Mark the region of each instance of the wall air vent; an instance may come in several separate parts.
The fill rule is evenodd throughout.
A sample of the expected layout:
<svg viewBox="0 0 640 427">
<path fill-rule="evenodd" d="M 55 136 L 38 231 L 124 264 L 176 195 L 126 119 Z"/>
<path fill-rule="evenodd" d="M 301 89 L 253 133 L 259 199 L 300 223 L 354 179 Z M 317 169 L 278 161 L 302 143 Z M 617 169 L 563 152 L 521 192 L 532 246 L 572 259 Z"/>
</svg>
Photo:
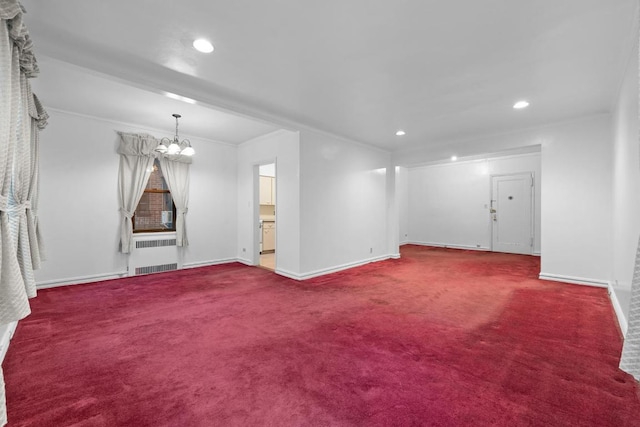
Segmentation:
<svg viewBox="0 0 640 427">
<path fill-rule="evenodd" d="M 136 244 L 135 246 L 137 249 L 144 248 L 162 247 L 167 246 L 176 246 L 176 239 L 161 239 L 159 240 L 139 240 L 135 242 Z"/>
<path fill-rule="evenodd" d="M 135 267 L 135 275 L 147 274 L 154 273 L 170 271 L 177 270 L 177 263 L 172 263 L 170 264 L 166 264 L 150 266 L 140 267 Z"/>
</svg>

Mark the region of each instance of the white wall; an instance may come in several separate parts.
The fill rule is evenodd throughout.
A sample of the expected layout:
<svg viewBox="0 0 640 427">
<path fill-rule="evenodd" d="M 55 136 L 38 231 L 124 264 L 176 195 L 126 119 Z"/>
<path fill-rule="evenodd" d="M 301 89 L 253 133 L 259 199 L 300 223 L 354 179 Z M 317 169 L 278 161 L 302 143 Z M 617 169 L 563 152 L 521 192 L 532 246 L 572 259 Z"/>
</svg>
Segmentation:
<svg viewBox="0 0 640 427">
<path fill-rule="evenodd" d="M 119 220 L 117 186 L 119 157 L 116 152 L 118 137 L 116 131 L 151 133 L 159 137 L 164 136 L 163 132 L 52 110 L 48 110 L 51 116 L 48 127 L 41 133 L 41 184 L 39 216 L 43 231 L 47 259 L 36 273 L 38 285 L 47 285 L 98 280 L 107 277 L 113 277 L 126 272 L 127 257 L 119 253 Z M 193 265 L 235 258 L 236 250 L 234 232 L 229 233 L 228 227 L 235 231 L 236 217 L 236 147 L 190 137 L 197 152 L 191 170 L 190 207 L 188 217 L 188 234 L 191 246 L 184 253 L 184 263 Z"/>
<path fill-rule="evenodd" d="M 237 192 L 238 190 L 237 207 L 238 214 L 237 233 L 237 257 L 251 266 L 259 261 L 253 258 L 258 249 L 254 244 L 258 231 L 258 224 L 254 217 L 257 201 L 257 181 L 254 182 L 254 169 L 258 164 L 276 163 L 276 272 L 296 277 L 300 272 L 300 154 L 299 133 L 290 131 L 281 130 L 248 141 L 238 146 Z"/>
<path fill-rule="evenodd" d="M 544 129 L 537 138 L 542 140 L 542 233 L 541 251 L 542 255 L 541 278 L 606 285 L 611 278 L 612 242 L 611 238 L 612 204 L 611 190 L 612 186 L 611 119 L 610 115 L 601 115 L 566 124 Z"/>
<path fill-rule="evenodd" d="M 306 277 L 356 264 L 397 255 L 397 218 L 394 214 L 393 194 L 395 186 L 395 170 L 392 166 L 388 152 L 337 139 L 327 135 L 304 130 L 301 135 L 301 249 L 301 271 Z M 393 229 L 392 239 L 388 232 Z"/>
<path fill-rule="evenodd" d="M 114 131 L 118 128 L 114 124 L 51 110 L 47 128 L 41 134 L 41 144 L 39 220 L 42 227 L 46 259 L 36 276 L 38 282 L 89 280 L 126 272 L 127 260 L 118 250 L 119 235 L 118 231 L 120 215 L 117 196 L 118 156 L 115 151 L 118 137 Z"/>
<path fill-rule="evenodd" d="M 254 169 L 258 164 L 275 162 L 277 170 L 277 272 L 297 278 L 309 277 L 315 273 L 397 255 L 397 216 L 394 202 L 395 176 L 389 153 L 305 131 L 305 153 L 301 154 L 300 134 L 283 130 L 235 146 L 189 137 L 197 152 L 191 168 L 191 185 L 188 231 L 190 246 L 183 251 L 183 265 L 188 267 L 240 259 L 253 264 L 255 227 L 253 223 Z M 52 110 L 50 124 L 42 135 L 41 192 L 40 215 L 48 258 L 36 275 L 40 286 L 94 281 L 126 274 L 127 257 L 119 253 L 119 219 L 117 199 L 118 139 L 116 131 L 143 132 L 164 136 L 160 131 Z M 305 167 L 304 179 L 300 177 L 301 164 Z M 306 199 L 302 212 L 301 192 Z"/>
<path fill-rule="evenodd" d="M 613 265 L 613 290 L 624 317 L 623 329 L 627 329 L 624 319 L 628 319 L 631 287 L 636 250 L 640 233 L 640 153 L 638 136 L 639 132 L 638 117 L 638 48 L 636 39 L 636 43 L 632 50 L 613 116 L 614 135 L 613 154 Z"/>
<path fill-rule="evenodd" d="M 409 227 L 409 172 L 407 168 L 398 166 L 396 169 L 396 197 L 398 209 L 398 230 L 399 244 L 403 244 L 408 243 Z"/>
<path fill-rule="evenodd" d="M 611 116 L 606 114 L 581 118 L 568 122 L 499 135 L 480 137 L 476 140 L 459 141 L 447 148 L 441 145 L 435 144 L 418 151 L 399 152 L 394 155 L 394 162 L 399 165 L 412 165 L 443 160 L 453 154 L 482 157 L 483 153 L 536 151 L 541 146 L 540 227 L 541 277 L 554 280 L 569 281 L 606 286 L 611 278 L 612 248 L 611 223 L 612 219 L 611 194 L 612 179 Z M 411 235 L 412 223 L 410 218 L 410 240 L 445 238 L 438 235 Z M 474 245 L 482 236 L 476 233 L 464 239 Z M 462 188 L 472 198 L 477 192 Z M 469 182 L 480 190 L 479 182 Z"/>
<path fill-rule="evenodd" d="M 534 215 L 534 253 L 540 253 L 540 154 L 534 153 L 524 155 L 440 164 L 408 169 L 408 241 L 413 243 L 465 248 L 477 248 L 487 250 L 491 249 L 491 223 L 489 210 L 491 193 L 491 175 L 498 175 L 525 172 L 533 172 L 535 179 Z"/>
<path fill-rule="evenodd" d="M 183 249 L 183 267 L 213 264 L 226 261 L 236 260 L 237 248 L 237 146 L 229 144 L 224 144 L 193 138 L 189 138 L 196 151 L 190 170 L 190 193 L 187 229 L 189 241 L 189 246 Z"/>
</svg>

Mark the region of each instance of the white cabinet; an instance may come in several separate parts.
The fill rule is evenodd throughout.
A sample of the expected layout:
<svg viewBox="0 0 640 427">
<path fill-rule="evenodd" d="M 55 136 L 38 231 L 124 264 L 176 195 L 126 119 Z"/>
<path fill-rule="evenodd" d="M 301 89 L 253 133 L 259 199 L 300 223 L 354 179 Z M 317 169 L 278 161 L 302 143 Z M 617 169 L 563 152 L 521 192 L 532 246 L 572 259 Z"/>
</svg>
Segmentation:
<svg viewBox="0 0 640 427">
<path fill-rule="evenodd" d="M 259 176 L 259 195 L 260 205 L 275 205 L 276 200 L 275 193 L 275 178 L 267 176 Z"/>
<path fill-rule="evenodd" d="M 273 205 L 272 198 L 272 178 L 265 176 L 259 176 L 259 199 L 261 205 Z"/>
<path fill-rule="evenodd" d="M 271 251 L 275 251 L 275 243 L 276 229 L 275 222 L 271 221 L 263 221 L 262 228 L 262 252 Z"/>
</svg>

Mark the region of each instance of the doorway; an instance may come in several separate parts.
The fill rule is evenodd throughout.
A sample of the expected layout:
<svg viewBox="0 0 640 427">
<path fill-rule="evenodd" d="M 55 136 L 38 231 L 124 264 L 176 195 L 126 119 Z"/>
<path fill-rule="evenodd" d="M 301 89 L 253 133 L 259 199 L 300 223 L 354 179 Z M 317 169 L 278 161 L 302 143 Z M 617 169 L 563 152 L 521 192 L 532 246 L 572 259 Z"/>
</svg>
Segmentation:
<svg viewBox="0 0 640 427">
<path fill-rule="evenodd" d="M 275 270 L 276 264 L 276 167 L 275 163 L 270 163 L 259 166 L 259 219 L 260 229 L 259 250 L 260 266 L 271 270 Z"/>
<path fill-rule="evenodd" d="M 491 205 L 490 211 L 492 228 L 492 251 L 532 255 L 534 242 L 533 223 L 533 198 L 534 178 L 532 172 L 492 176 Z"/>
</svg>

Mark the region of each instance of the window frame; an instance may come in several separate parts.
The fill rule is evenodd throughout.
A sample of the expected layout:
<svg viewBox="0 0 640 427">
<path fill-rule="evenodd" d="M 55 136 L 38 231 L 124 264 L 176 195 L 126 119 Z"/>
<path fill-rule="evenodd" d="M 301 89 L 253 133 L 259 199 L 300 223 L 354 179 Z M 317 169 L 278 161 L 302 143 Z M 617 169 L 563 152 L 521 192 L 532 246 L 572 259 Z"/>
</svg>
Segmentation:
<svg viewBox="0 0 640 427">
<path fill-rule="evenodd" d="M 132 231 L 134 234 L 147 233 L 175 232 L 176 232 L 176 218 L 177 212 L 174 200 L 169 189 L 147 189 L 145 185 L 145 188 L 143 192 L 143 196 L 148 193 L 155 194 L 169 194 L 171 199 L 172 209 L 173 214 L 172 215 L 172 228 L 144 229 L 136 230 L 135 224 L 135 212 L 137 211 L 140 204 L 140 200 L 138 203 L 132 217 Z M 158 159 L 154 159 L 154 166 L 157 165 L 157 169 L 152 172 L 160 171 L 163 180 L 166 184 L 166 181 L 162 172 Z"/>
</svg>

